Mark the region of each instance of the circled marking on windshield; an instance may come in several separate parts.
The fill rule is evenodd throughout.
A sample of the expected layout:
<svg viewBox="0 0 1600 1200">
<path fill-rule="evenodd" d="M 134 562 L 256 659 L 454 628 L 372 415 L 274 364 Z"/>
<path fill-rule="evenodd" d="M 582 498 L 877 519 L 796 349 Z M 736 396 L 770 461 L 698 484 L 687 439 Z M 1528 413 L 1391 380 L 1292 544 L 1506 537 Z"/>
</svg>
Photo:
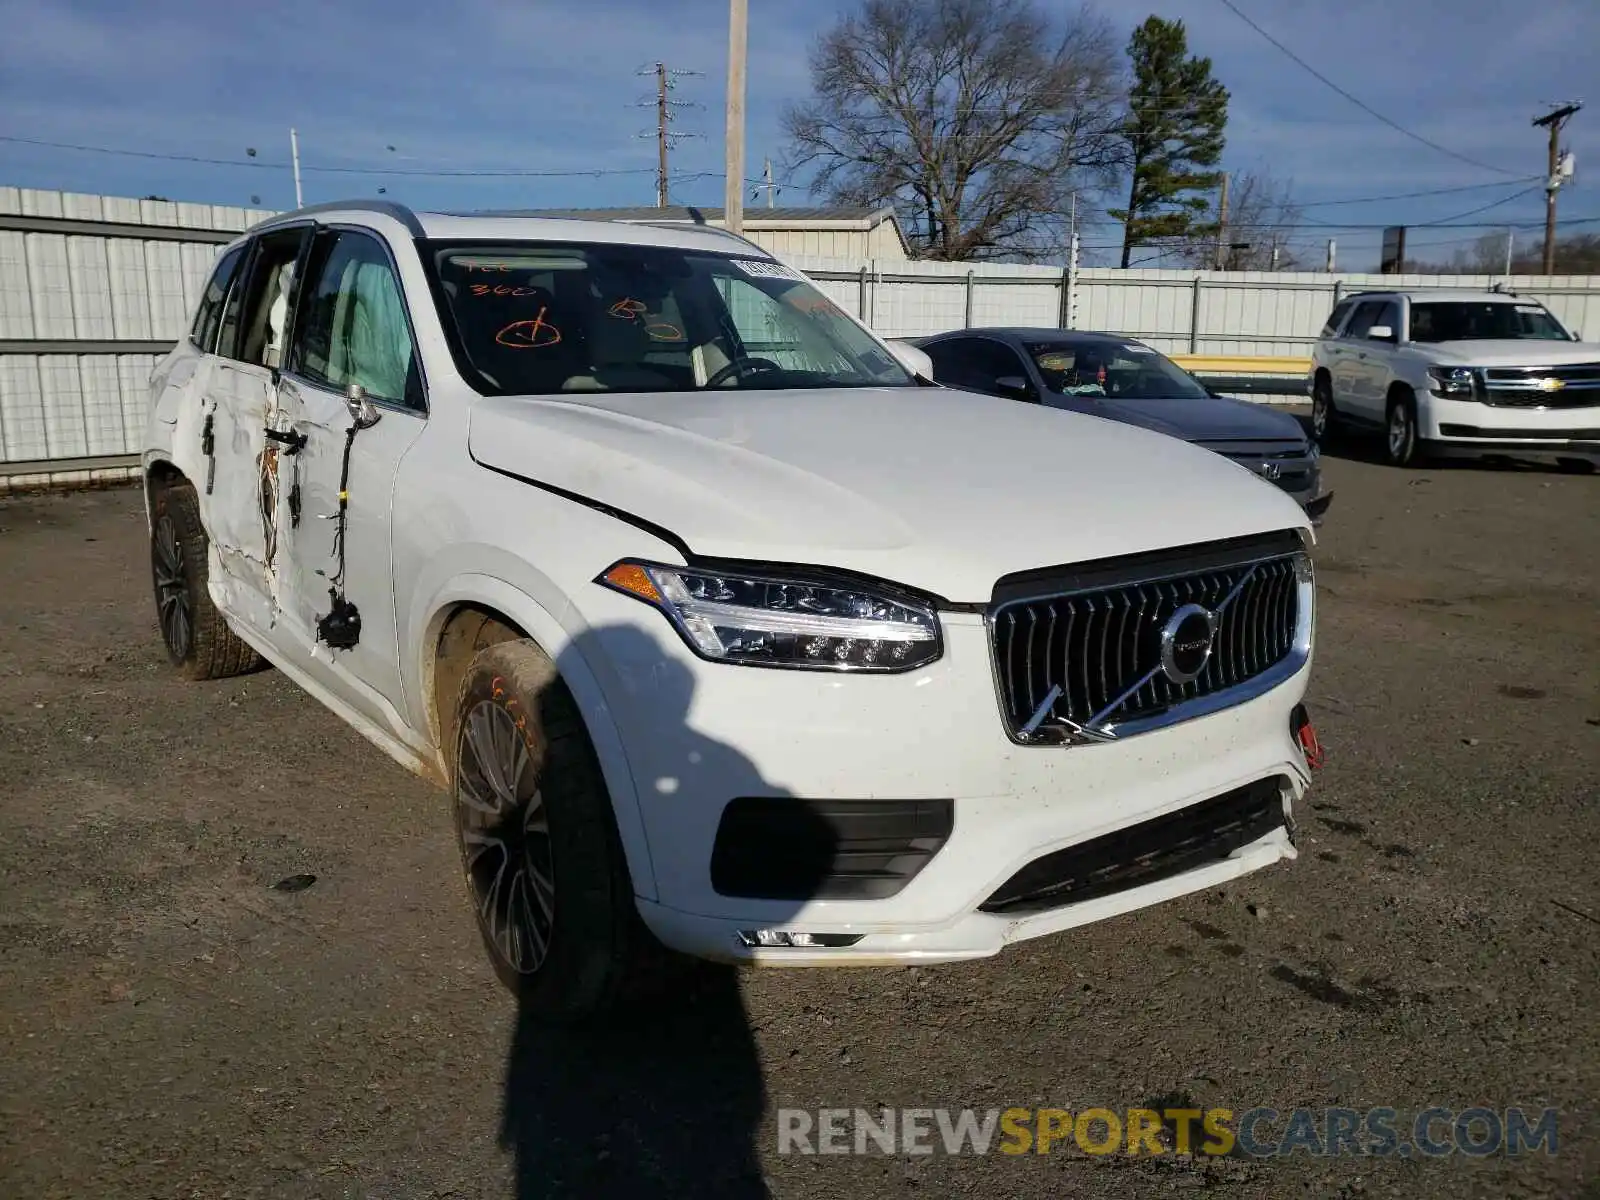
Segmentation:
<svg viewBox="0 0 1600 1200">
<path fill-rule="evenodd" d="M 611 306 L 608 312 L 611 317 L 626 320 L 634 320 L 644 315 L 647 311 L 647 306 L 642 302 L 630 297 L 624 297 Z"/>
<path fill-rule="evenodd" d="M 512 349 L 525 349 L 544 348 L 561 342 L 561 333 L 556 327 L 544 321 L 547 308 L 542 308 L 534 319 L 514 322 L 501 329 L 494 338 L 497 343 Z"/>
<path fill-rule="evenodd" d="M 657 322 L 645 325 L 645 332 L 651 340 L 661 342 L 676 342 L 685 340 L 683 332 L 677 327 L 669 323 Z"/>
</svg>

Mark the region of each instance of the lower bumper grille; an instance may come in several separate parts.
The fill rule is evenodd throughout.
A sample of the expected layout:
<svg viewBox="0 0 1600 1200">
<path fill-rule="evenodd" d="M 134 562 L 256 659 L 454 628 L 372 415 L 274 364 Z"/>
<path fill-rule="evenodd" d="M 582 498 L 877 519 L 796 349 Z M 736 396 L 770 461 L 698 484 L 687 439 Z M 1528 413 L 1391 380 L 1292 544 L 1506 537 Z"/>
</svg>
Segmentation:
<svg viewBox="0 0 1600 1200">
<path fill-rule="evenodd" d="M 947 842 L 953 827 L 952 800 L 811 800 L 794 797 L 749 797 L 731 800 L 723 812 L 714 843 L 710 871 L 713 888 L 721 896 L 800 901 L 816 899 L 881 899 L 897 894 Z"/>
<path fill-rule="evenodd" d="M 1163 880 L 1222 859 L 1286 823 L 1282 797 L 1288 780 L 1276 775 L 1171 813 L 1041 857 L 1019 870 L 980 906 L 981 911 L 993 913 L 1033 913 L 1089 900 Z"/>
</svg>

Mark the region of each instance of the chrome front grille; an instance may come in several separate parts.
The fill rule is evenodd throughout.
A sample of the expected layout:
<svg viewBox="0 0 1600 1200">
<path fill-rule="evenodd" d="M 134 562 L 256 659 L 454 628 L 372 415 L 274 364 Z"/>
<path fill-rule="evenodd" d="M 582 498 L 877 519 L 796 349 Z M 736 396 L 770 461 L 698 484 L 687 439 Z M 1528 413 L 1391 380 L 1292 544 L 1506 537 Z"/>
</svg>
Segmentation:
<svg viewBox="0 0 1600 1200">
<path fill-rule="evenodd" d="M 1019 741 L 1106 740 L 1196 716 L 1248 699 L 1292 675 L 1309 657 L 1312 599 L 1311 565 L 1292 534 L 1292 545 L 1280 537 L 1196 549 L 1120 563 L 1092 564 L 1063 590 L 1007 597 L 1032 583 L 1002 584 L 989 616 L 1000 703 L 1010 734 Z M 1211 650 L 1197 676 L 1188 680 L 1163 665 L 1162 636 L 1175 614 L 1191 605 L 1212 614 Z"/>
<path fill-rule="evenodd" d="M 1308 490 L 1313 483 L 1313 463 L 1309 456 L 1299 451 L 1265 455 L 1258 453 L 1224 451 L 1225 456 L 1287 492 L 1298 493 Z"/>
<path fill-rule="evenodd" d="M 1485 402 L 1492 406 L 1560 409 L 1600 405 L 1600 362 L 1593 363 L 1538 367 L 1499 367 L 1482 369 L 1482 385 Z"/>
</svg>

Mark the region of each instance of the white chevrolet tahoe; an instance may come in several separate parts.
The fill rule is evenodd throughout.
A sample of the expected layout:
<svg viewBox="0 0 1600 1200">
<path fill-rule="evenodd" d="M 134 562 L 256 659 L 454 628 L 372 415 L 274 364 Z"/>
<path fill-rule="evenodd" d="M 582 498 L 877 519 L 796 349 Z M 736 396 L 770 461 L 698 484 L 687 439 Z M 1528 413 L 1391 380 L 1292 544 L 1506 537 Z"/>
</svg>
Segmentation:
<svg viewBox="0 0 1600 1200">
<path fill-rule="evenodd" d="M 144 462 L 158 626 L 173 664 L 194 680 L 234 674 L 267 660 L 399 762 L 448 789 L 467 887 L 494 968 L 538 1015 L 567 1020 L 603 1009 L 661 945 L 704 958 L 786 965 L 898 964 L 990 956 L 1009 943 L 1143 907 L 1295 856 L 1293 811 L 1318 753 L 1302 705 L 1314 640 L 1308 517 L 1288 495 L 1215 454 L 1157 433 L 938 388 L 796 272 L 742 238 L 712 228 L 420 213 L 381 202 L 307 208 L 263 222 L 223 251 L 185 339 L 157 367 Z"/>
<path fill-rule="evenodd" d="M 1600 457 L 1600 344 L 1580 342 L 1540 303 L 1501 292 L 1363 292 L 1342 299 L 1333 310 L 1316 343 L 1311 370 L 1313 436 L 1322 441 L 1342 427 L 1383 430 L 1387 461 L 1403 466 L 1425 455 L 1501 455 L 1569 463 L 1587 469 Z"/>
</svg>

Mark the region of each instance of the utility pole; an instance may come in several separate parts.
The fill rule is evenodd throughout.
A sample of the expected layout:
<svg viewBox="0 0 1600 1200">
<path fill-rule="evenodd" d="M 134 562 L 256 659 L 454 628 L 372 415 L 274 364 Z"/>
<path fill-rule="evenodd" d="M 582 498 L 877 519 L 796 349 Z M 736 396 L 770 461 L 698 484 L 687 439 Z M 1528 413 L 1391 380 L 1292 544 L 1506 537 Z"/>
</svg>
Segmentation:
<svg viewBox="0 0 1600 1200">
<path fill-rule="evenodd" d="M 1534 126 L 1548 128 L 1548 172 L 1546 184 L 1547 205 L 1543 257 L 1543 275 L 1554 274 L 1554 253 L 1555 243 L 1557 192 L 1562 183 L 1559 135 L 1566 122 L 1582 108 L 1582 104 L 1576 102 L 1564 105 L 1533 121 Z"/>
<path fill-rule="evenodd" d="M 654 138 L 657 143 L 658 159 L 656 186 L 656 206 L 662 209 L 670 205 L 670 186 L 669 153 L 679 139 L 702 136 L 692 133 L 680 133 L 673 130 L 674 110 L 689 107 L 701 107 L 695 103 L 669 99 L 677 77 L 699 75 L 698 71 L 669 69 L 664 62 L 658 61 L 651 66 L 641 68 L 636 74 L 641 76 L 654 75 L 656 84 L 654 98 L 639 101 L 636 106 L 654 108 L 656 113 L 655 128 L 652 132 L 639 132 L 639 138 Z"/>
<path fill-rule="evenodd" d="M 655 67 L 657 82 L 657 131 L 658 153 L 657 208 L 668 207 L 668 120 L 669 116 L 668 99 L 668 81 L 667 68 L 663 62 L 657 60 Z"/>
<path fill-rule="evenodd" d="M 293 176 L 296 209 L 303 207 L 303 203 L 297 133 L 296 129 L 291 127 L 290 133 Z"/>
<path fill-rule="evenodd" d="M 1505 259 L 1505 269 L 1504 273 L 1508 280 L 1512 274 L 1513 266 L 1513 240 L 1514 234 L 1512 228 L 1508 227 L 1506 234 Z"/>
<path fill-rule="evenodd" d="M 742 234 L 743 212 L 746 53 L 747 47 L 747 0 L 730 0 L 728 86 L 726 102 L 726 132 L 725 227 L 734 234 Z"/>
<path fill-rule="evenodd" d="M 1218 233 L 1215 260 L 1215 270 L 1225 270 L 1227 238 L 1227 218 L 1229 187 L 1229 173 L 1222 173 L 1220 188 Z"/>
<path fill-rule="evenodd" d="M 770 209 L 774 207 L 774 195 L 779 186 L 774 183 L 770 158 L 766 158 L 764 162 L 763 175 L 763 183 L 758 186 L 758 190 L 766 190 L 766 206 Z"/>
<path fill-rule="evenodd" d="M 1327 273 L 1331 274 L 1336 272 L 1336 254 L 1337 246 L 1336 239 L 1329 238 L 1327 243 L 1326 262 L 1326 269 Z"/>
</svg>

